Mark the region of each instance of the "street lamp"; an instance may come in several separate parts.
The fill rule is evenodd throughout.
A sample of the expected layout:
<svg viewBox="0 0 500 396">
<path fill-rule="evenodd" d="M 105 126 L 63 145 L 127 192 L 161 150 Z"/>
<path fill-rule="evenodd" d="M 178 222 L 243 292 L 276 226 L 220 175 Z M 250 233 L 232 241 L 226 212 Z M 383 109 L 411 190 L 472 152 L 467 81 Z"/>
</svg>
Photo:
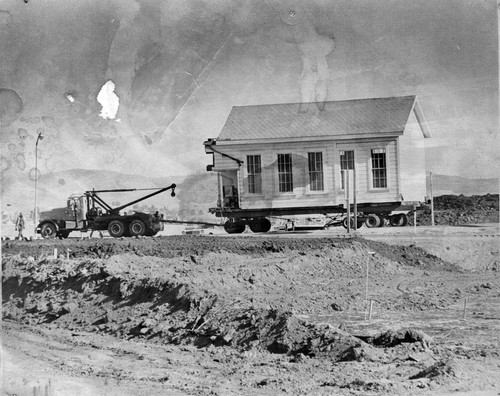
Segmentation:
<svg viewBox="0 0 500 396">
<path fill-rule="evenodd" d="M 39 132 L 36 140 L 35 147 L 35 169 L 34 173 L 35 185 L 35 196 L 34 219 L 34 239 L 36 239 L 37 217 L 37 188 L 38 170 L 37 166 L 38 152 L 38 145 L 39 141 L 43 140 L 43 133 Z"/>
</svg>

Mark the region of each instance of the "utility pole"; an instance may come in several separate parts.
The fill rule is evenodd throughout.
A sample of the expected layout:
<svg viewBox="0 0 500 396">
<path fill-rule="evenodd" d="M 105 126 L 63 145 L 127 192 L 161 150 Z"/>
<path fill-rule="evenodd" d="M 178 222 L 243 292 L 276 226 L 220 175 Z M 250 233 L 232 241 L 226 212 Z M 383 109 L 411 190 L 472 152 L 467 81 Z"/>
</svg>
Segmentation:
<svg viewBox="0 0 500 396">
<path fill-rule="evenodd" d="M 347 169 L 345 170 L 344 170 L 345 190 L 346 199 L 347 223 L 347 233 L 350 233 L 350 228 L 351 230 L 350 223 L 350 197 L 349 174 L 349 170 Z"/>
<path fill-rule="evenodd" d="M 43 136 L 42 132 L 39 132 L 37 138 L 35 145 L 35 167 L 34 171 L 35 191 L 35 204 L 33 216 L 34 224 L 34 234 L 33 239 L 36 239 L 37 215 L 37 183 L 39 172 L 37 167 L 38 151 L 38 145 L 39 141 L 43 140 Z"/>
<path fill-rule="evenodd" d="M 430 191 L 431 209 L 431 225 L 434 226 L 435 226 L 434 212 L 433 191 L 432 172 L 431 173 L 430 171 Z"/>
<path fill-rule="evenodd" d="M 353 224 L 354 231 L 357 231 L 357 202 L 356 191 L 357 187 L 356 180 L 356 168 L 354 165 L 353 174 L 353 208 L 354 226 Z"/>
</svg>

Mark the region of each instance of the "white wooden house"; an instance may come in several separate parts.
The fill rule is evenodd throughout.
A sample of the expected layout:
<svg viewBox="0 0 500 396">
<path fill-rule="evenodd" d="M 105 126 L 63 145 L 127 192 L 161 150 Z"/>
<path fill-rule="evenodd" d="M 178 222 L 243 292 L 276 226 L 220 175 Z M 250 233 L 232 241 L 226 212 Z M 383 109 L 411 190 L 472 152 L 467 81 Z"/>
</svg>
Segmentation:
<svg viewBox="0 0 500 396">
<path fill-rule="evenodd" d="M 207 170 L 218 172 L 220 207 L 235 213 L 240 213 L 239 217 L 262 217 L 274 213 L 292 213 L 294 208 L 320 208 L 317 212 L 335 207 L 343 207 L 345 200 L 343 169 L 353 169 L 356 174 L 356 194 L 358 204 L 379 207 L 384 203 L 391 204 L 387 211 L 394 210 L 394 204 L 425 201 L 426 192 L 426 179 L 424 141 L 430 135 L 415 96 L 377 98 L 326 102 L 323 107 L 310 104 L 308 112 L 299 112 L 299 103 L 233 107 L 218 138 L 204 142 L 206 152 L 213 155 L 213 164 L 208 166 Z M 302 213 L 313 213 L 303 209 Z"/>
</svg>

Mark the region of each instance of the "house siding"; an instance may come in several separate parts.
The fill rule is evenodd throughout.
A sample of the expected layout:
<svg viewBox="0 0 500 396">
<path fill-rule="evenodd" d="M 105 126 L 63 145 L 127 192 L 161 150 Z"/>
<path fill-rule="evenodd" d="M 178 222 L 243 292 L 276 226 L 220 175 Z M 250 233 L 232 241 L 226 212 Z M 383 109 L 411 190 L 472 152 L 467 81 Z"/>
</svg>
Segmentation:
<svg viewBox="0 0 500 396">
<path fill-rule="evenodd" d="M 336 147 L 335 168 L 336 181 L 337 201 L 341 202 L 345 201 L 344 192 L 341 186 L 340 150 L 353 150 L 355 154 L 356 184 L 356 197 L 358 203 L 367 202 L 376 202 L 399 201 L 399 188 L 396 139 L 378 141 L 375 140 L 367 142 L 357 141 L 337 143 Z M 386 152 L 387 180 L 387 188 L 373 188 L 372 173 L 371 149 L 384 148 Z"/>
<path fill-rule="evenodd" d="M 240 204 L 242 209 L 338 205 L 345 204 L 344 192 L 341 188 L 340 169 L 340 150 L 355 149 L 355 160 L 357 175 L 357 203 L 370 202 L 383 202 L 399 200 L 399 182 L 397 174 L 397 151 L 396 138 L 392 139 L 364 141 L 355 140 L 342 142 L 336 142 L 332 140 L 303 144 L 283 142 L 277 143 L 246 145 L 224 145 L 224 152 L 245 162 L 239 168 L 239 177 L 238 186 L 240 198 Z M 375 148 L 385 148 L 387 165 L 387 188 L 379 189 L 372 189 L 371 166 L 371 150 Z M 309 152 L 321 152 L 323 157 L 323 175 L 324 191 L 310 191 L 308 164 L 308 156 Z M 279 192 L 277 154 L 291 154 L 293 169 L 293 192 Z M 261 155 L 261 172 L 262 188 L 260 194 L 252 194 L 248 192 L 248 178 L 246 163 L 247 155 Z M 216 153 L 215 168 L 219 170 L 224 165 L 229 169 L 235 169 L 236 163 L 232 160 L 228 161 Z"/>
<path fill-rule="evenodd" d="M 427 194 L 426 187 L 425 149 L 424 142 L 424 138 L 422 131 L 413 111 L 412 110 L 403 135 L 398 138 L 400 166 L 401 193 L 406 201 L 423 201 Z"/>
</svg>

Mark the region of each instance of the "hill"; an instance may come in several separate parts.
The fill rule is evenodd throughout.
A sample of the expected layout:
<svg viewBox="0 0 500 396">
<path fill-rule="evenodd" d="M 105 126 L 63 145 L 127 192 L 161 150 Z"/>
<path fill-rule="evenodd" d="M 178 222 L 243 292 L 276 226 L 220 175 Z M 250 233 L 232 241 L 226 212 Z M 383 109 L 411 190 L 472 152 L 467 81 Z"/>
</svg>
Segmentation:
<svg viewBox="0 0 500 396">
<path fill-rule="evenodd" d="M 447 195 L 460 195 L 462 194 L 468 196 L 490 194 L 495 194 L 499 193 L 500 187 L 499 178 L 479 179 L 470 179 L 457 176 L 453 176 L 434 174 L 432 175 L 433 193 L 434 196 Z M 427 189 L 430 193 L 430 179 L 428 175 L 427 180 Z"/>
</svg>

